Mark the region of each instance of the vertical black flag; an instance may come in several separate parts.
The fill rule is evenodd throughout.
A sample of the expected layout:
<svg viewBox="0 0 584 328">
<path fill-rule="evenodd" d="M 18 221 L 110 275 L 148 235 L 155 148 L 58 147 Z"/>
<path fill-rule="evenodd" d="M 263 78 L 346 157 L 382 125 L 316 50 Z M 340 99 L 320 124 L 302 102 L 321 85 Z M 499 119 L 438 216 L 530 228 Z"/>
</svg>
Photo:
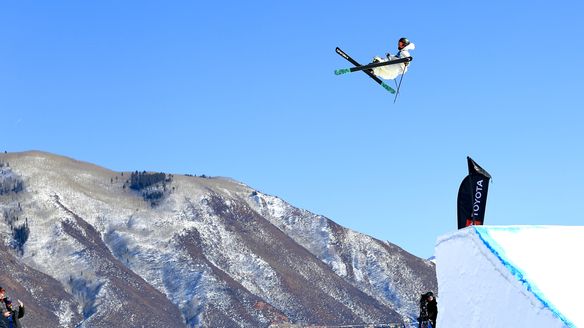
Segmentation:
<svg viewBox="0 0 584 328">
<path fill-rule="evenodd" d="M 467 158 L 469 173 L 463 180 L 459 188 L 457 204 L 458 224 L 458 229 L 460 229 L 470 225 L 482 225 L 484 221 L 484 217 L 486 205 L 488 189 L 488 185 L 491 177 L 488 173 L 469 157 Z"/>
</svg>

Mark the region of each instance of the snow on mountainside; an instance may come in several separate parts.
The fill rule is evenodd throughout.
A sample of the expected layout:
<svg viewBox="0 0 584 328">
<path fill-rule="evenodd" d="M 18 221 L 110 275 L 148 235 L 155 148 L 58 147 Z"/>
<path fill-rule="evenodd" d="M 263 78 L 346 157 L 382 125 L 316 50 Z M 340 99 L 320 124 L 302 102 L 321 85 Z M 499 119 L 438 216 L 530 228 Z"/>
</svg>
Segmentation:
<svg viewBox="0 0 584 328">
<path fill-rule="evenodd" d="M 324 217 L 296 208 L 276 197 L 263 194 L 233 180 L 142 172 L 115 172 L 90 164 L 42 152 L 0 154 L 0 212 L 4 217 L 0 224 L 2 262 L 0 284 L 12 294 L 30 305 L 24 322 L 31 327 L 41 327 L 48 322 L 64 327 L 108 327 L 123 324 L 133 327 L 266 327 L 279 323 L 312 324 L 351 324 L 373 322 L 397 322 L 417 316 L 419 293 L 437 289 L 434 264 L 411 255 L 396 246 L 344 228 Z"/>
</svg>

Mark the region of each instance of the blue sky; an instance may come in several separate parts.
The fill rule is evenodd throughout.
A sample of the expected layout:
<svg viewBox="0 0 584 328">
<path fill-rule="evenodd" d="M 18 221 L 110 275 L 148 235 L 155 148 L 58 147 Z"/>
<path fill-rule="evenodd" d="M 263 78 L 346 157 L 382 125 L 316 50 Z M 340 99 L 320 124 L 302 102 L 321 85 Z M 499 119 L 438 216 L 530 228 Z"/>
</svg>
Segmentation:
<svg viewBox="0 0 584 328">
<path fill-rule="evenodd" d="M 302 1 L 201 2 L 195 1 L 19 1 L 0 4 L 0 115 L 3 128 L 0 149 L 9 151 L 42 150 L 91 162 L 115 170 L 146 170 L 232 177 L 268 194 L 277 195 L 292 204 L 326 216 L 344 226 L 392 242 L 421 257 L 431 257 L 437 236 L 456 229 L 456 193 L 467 171 L 466 156 L 470 156 L 492 175 L 485 223 L 582 225 L 584 172 L 582 77 L 584 73 L 583 3 L 576 1 L 450 1 L 406 2 Z M 362 73 L 334 76 L 333 70 L 351 66 L 333 51 L 337 45 L 361 63 L 396 49 L 396 39 L 406 35 L 417 46 L 398 101 Z"/>
</svg>

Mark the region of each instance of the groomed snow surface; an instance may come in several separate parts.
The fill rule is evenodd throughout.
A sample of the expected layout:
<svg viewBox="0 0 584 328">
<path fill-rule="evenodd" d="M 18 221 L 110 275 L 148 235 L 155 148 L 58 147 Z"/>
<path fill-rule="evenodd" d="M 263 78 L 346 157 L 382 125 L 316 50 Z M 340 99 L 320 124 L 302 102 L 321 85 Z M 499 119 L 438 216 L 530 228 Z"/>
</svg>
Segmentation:
<svg viewBox="0 0 584 328">
<path fill-rule="evenodd" d="M 584 267 L 584 258 L 582 245 L 584 241 L 584 227 L 554 226 L 473 226 L 438 238 L 436 248 L 437 275 L 439 290 L 437 327 L 584 327 L 584 316 L 581 312 L 584 286 L 581 281 Z"/>
</svg>

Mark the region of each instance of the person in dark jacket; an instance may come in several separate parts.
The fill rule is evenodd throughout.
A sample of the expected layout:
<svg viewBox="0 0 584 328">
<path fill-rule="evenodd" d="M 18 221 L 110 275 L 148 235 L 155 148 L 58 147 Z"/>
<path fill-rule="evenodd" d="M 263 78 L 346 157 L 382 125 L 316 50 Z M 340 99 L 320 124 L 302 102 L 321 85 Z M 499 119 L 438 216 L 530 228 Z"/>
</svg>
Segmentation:
<svg viewBox="0 0 584 328">
<path fill-rule="evenodd" d="M 427 323 L 430 323 L 432 328 L 436 328 L 436 322 L 438 311 L 437 307 L 437 303 L 432 292 L 427 292 L 421 296 L 420 303 L 420 315 L 418 319 L 420 328 L 424 328 L 429 327 Z"/>
<path fill-rule="evenodd" d="M 429 292 L 427 296 L 428 306 L 427 304 L 429 320 L 431 321 L 433 328 L 436 328 L 437 326 L 436 324 L 438 312 L 437 306 L 437 302 L 432 292 Z"/>
<path fill-rule="evenodd" d="M 5 301 L 6 305 L 6 306 L 11 313 L 11 316 L 8 318 L 9 328 L 21 328 L 23 327 L 21 321 L 20 323 L 20 319 L 24 316 L 25 312 L 24 304 L 19 300 L 18 301 L 19 305 L 18 308 L 14 309 L 10 300 Z"/>
<path fill-rule="evenodd" d="M 11 316 L 11 312 L 7 309 L 6 304 L 8 300 L 5 290 L 1 287 L 0 288 L 0 328 L 9 328 L 9 319 L 7 319 Z"/>
</svg>

